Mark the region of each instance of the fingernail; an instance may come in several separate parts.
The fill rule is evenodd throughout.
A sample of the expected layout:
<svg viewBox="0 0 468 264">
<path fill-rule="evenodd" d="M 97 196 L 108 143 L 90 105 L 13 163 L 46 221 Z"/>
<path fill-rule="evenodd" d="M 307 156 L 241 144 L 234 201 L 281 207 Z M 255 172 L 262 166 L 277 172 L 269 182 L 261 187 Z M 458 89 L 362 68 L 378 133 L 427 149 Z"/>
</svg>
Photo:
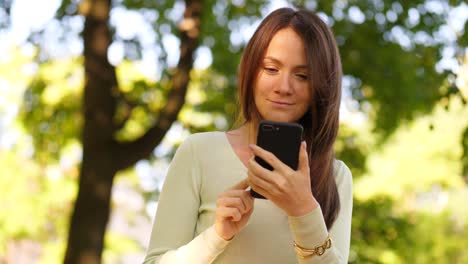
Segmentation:
<svg viewBox="0 0 468 264">
<path fill-rule="evenodd" d="M 302 141 L 302 144 L 304 148 L 307 148 L 307 143 L 304 139 L 304 141 Z"/>
<path fill-rule="evenodd" d="M 249 148 L 254 149 L 255 147 L 255 145 L 253 144 L 249 144 Z"/>
</svg>

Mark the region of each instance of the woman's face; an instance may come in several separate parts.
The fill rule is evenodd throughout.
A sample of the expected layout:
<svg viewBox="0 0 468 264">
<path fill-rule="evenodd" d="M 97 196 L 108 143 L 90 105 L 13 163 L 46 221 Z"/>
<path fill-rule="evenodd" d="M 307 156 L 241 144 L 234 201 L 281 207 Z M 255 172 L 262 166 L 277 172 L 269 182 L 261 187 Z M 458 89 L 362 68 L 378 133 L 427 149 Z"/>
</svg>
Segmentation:
<svg viewBox="0 0 468 264">
<path fill-rule="evenodd" d="M 304 114 L 308 110 L 311 94 L 309 87 L 309 79 L 303 42 L 299 35 L 292 28 L 285 28 L 276 33 L 269 44 L 254 86 L 254 98 L 255 104 L 262 118 L 268 120 L 286 122 L 297 122 Z"/>
</svg>

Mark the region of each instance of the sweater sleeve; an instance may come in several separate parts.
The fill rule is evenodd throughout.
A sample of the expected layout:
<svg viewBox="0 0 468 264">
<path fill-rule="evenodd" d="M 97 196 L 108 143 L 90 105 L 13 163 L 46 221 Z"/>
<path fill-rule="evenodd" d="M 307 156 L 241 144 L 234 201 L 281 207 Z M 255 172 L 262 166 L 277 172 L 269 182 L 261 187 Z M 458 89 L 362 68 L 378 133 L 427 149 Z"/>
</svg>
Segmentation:
<svg viewBox="0 0 468 264">
<path fill-rule="evenodd" d="M 340 210 L 336 219 L 330 230 L 330 236 L 332 240 L 332 244 L 331 248 L 326 250 L 322 256 L 315 256 L 305 259 L 298 258 L 299 264 L 330 263 L 347 263 L 348 259 L 350 246 L 351 224 L 353 200 L 352 189 L 352 176 L 348 167 L 343 162 L 339 161 L 336 178 L 340 202 Z M 306 248 L 313 248 L 324 243 L 328 235 L 327 229 L 320 206 L 304 216 L 296 217 L 289 217 L 290 226 L 295 242 L 299 245 Z"/>
<path fill-rule="evenodd" d="M 143 263 L 146 264 L 153 263 L 168 264 L 191 263 L 210 263 L 222 252 L 229 242 L 218 236 L 213 226 L 207 229 L 195 237 L 195 231 L 200 203 L 200 171 L 189 137 L 178 149 L 171 163 L 160 197 L 146 257 Z"/>
</svg>

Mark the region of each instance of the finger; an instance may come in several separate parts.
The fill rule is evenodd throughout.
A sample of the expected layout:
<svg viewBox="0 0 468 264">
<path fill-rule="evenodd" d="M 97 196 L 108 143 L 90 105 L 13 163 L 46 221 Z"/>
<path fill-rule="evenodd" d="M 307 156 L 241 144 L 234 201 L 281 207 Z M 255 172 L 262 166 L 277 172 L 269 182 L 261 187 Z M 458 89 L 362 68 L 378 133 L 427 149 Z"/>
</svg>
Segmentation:
<svg viewBox="0 0 468 264">
<path fill-rule="evenodd" d="M 240 220 L 242 216 L 241 212 L 236 208 L 230 207 L 219 207 L 217 211 L 218 216 L 222 217 L 223 218 L 230 218 L 234 221 L 236 222 Z"/>
<path fill-rule="evenodd" d="M 231 190 L 244 190 L 248 187 L 249 187 L 248 179 L 246 178 L 236 184 L 230 188 L 228 189 Z"/>
<path fill-rule="evenodd" d="M 237 208 L 241 213 L 245 213 L 248 210 L 247 205 L 242 198 L 242 197 L 237 196 L 239 197 L 222 197 L 218 199 L 218 207 L 228 207 Z"/>
<path fill-rule="evenodd" d="M 248 191 L 247 196 L 248 194 L 249 200 L 252 200 L 248 203 L 250 204 L 248 210 L 244 213 L 243 217 L 245 218 L 249 218 L 249 216 L 253 213 L 254 201 L 255 199 L 250 195 L 250 191 Z"/>
<path fill-rule="evenodd" d="M 251 190 L 244 191 L 244 194 L 242 196 L 245 206 L 246 204 L 247 211 L 253 210 L 252 209 L 254 205 L 254 201 L 255 199 L 251 196 L 250 191 Z"/>
<path fill-rule="evenodd" d="M 248 171 L 268 182 L 272 180 L 273 178 L 274 173 L 260 165 L 254 158 L 251 158 L 248 162 Z"/>
<path fill-rule="evenodd" d="M 268 190 L 272 190 L 273 186 L 271 183 L 265 180 L 261 177 L 260 177 L 251 171 L 249 171 L 248 174 L 249 180 L 251 184 L 252 190 L 253 188 L 256 192 L 256 188 L 260 188 L 266 191 Z"/>
<path fill-rule="evenodd" d="M 265 189 L 253 183 L 252 183 L 251 187 L 253 190 L 267 199 L 271 201 L 273 199 L 271 199 L 272 197 L 270 193 Z"/>
<path fill-rule="evenodd" d="M 254 198 L 250 196 L 250 191 L 248 190 L 227 190 L 219 195 L 217 205 L 222 205 L 224 204 L 220 204 L 223 198 L 227 197 L 237 199 L 243 203 L 245 210 L 242 212 L 248 211 L 251 206 L 252 206 L 253 200 Z M 245 179 L 248 180 L 248 178 Z"/>
<path fill-rule="evenodd" d="M 277 170 L 282 171 L 286 168 L 290 168 L 288 166 L 281 161 L 272 153 L 256 145 L 252 144 L 248 145 L 252 151 L 253 151 L 254 155 L 260 157 L 272 167 L 273 167 L 273 170 Z"/>
<path fill-rule="evenodd" d="M 236 204 L 237 203 L 239 203 L 239 206 L 238 206 L 242 213 L 244 213 L 249 210 L 250 210 L 253 205 L 254 198 L 250 195 L 250 191 L 248 190 L 229 190 L 223 193 L 218 197 L 217 206 L 232 206 Z"/>
<path fill-rule="evenodd" d="M 241 213 L 245 214 L 245 213 L 250 211 L 251 210 L 253 206 L 253 202 L 254 198 L 250 195 L 250 190 L 246 191 L 243 191 L 243 193 L 240 197 L 241 201 L 242 200 L 245 210 Z"/>
<path fill-rule="evenodd" d="M 271 171 L 264 168 L 253 159 L 249 160 L 249 170 L 255 177 L 260 178 L 263 182 L 257 182 L 261 187 L 273 194 L 280 189 L 284 188 L 286 180 L 295 172 L 289 168 L 285 171 L 279 172 L 281 171 Z"/>
<path fill-rule="evenodd" d="M 302 141 L 300 150 L 299 155 L 299 159 L 298 170 L 306 173 L 309 174 L 309 169 L 310 171 L 309 164 L 309 160 L 307 150 L 307 146 L 306 141 Z"/>
<path fill-rule="evenodd" d="M 245 189 L 239 190 L 234 190 L 228 189 L 219 195 L 218 198 L 223 197 L 241 197 L 246 190 Z M 248 179 L 247 177 L 246 179 Z"/>
</svg>

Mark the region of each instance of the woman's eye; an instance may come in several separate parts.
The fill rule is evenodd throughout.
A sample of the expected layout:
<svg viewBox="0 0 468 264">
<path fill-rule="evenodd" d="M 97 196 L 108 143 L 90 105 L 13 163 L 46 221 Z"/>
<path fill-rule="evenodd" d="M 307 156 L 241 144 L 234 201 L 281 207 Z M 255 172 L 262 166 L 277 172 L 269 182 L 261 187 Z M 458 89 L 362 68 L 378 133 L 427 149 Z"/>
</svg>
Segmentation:
<svg viewBox="0 0 468 264">
<path fill-rule="evenodd" d="M 275 68 L 269 67 L 264 67 L 264 70 L 269 73 L 275 73 L 279 71 Z"/>
<path fill-rule="evenodd" d="M 296 74 L 297 77 L 302 80 L 308 80 L 308 75 L 304 74 Z"/>
</svg>

